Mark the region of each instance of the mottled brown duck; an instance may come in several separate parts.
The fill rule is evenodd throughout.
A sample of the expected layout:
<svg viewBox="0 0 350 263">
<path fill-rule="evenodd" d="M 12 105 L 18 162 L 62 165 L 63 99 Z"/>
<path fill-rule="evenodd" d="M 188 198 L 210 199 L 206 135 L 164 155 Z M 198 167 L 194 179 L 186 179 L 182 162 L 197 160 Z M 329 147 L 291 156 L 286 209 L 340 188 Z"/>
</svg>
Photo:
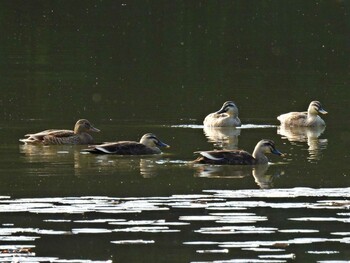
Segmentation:
<svg viewBox="0 0 350 263">
<path fill-rule="evenodd" d="M 24 139 L 20 139 L 20 141 L 29 144 L 57 145 L 74 145 L 81 144 L 79 145 L 89 144 L 93 144 L 93 137 L 88 133 L 93 132 L 99 132 L 100 130 L 94 127 L 88 120 L 84 119 L 79 119 L 75 125 L 74 130 L 52 129 L 45 130 L 37 133 L 30 134 L 26 134 Z"/>
</svg>

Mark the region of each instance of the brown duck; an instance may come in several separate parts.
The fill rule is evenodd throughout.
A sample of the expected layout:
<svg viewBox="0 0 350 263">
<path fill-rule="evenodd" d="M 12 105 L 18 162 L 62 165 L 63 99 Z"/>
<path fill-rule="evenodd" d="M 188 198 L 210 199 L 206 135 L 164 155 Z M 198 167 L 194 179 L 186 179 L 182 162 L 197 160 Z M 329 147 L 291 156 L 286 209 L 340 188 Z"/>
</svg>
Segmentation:
<svg viewBox="0 0 350 263">
<path fill-rule="evenodd" d="M 89 144 L 93 144 L 93 137 L 88 132 L 99 132 L 100 130 L 92 126 L 92 125 L 88 120 L 84 119 L 80 119 L 75 123 L 74 131 L 70 130 L 51 129 L 32 134 L 26 134 L 24 139 L 20 139 L 20 141 L 29 144 L 33 144 L 56 145 L 61 145 L 65 144 L 66 145 Z"/>
<path fill-rule="evenodd" d="M 284 155 L 281 152 L 275 148 L 275 143 L 271 140 L 262 139 L 264 140 L 259 141 L 256 146 L 254 150 L 253 155 L 243 150 L 222 150 L 206 151 L 198 152 L 201 156 L 192 162 L 195 163 L 204 164 L 225 165 L 249 165 L 266 164 L 268 163 L 268 159 L 265 154 L 270 153 L 282 156 Z"/>
<path fill-rule="evenodd" d="M 132 141 L 122 141 L 105 143 L 100 145 L 95 145 L 88 149 L 84 149 L 83 152 L 88 152 L 96 154 L 105 154 L 128 155 L 141 155 L 160 154 L 161 150 L 157 147 L 171 147 L 158 139 L 155 135 L 151 133 L 146 133 L 148 134 L 143 135 L 140 142 Z"/>
</svg>

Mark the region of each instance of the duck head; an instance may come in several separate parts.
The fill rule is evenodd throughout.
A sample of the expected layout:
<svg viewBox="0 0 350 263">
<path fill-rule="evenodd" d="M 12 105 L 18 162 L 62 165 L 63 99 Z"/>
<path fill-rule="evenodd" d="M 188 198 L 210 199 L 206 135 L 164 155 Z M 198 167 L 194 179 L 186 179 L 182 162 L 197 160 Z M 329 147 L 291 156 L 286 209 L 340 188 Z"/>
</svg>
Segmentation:
<svg viewBox="0 0 350 263">
<path fill-rule="evenodd" d="M 151 133 L 146 133 L 148 134 L 143 135 L 141 139 L 140 138 L 140 143 L 141 143 L 149 147 L 164 147 L 169 148 L 170 146 L 164 143 L 158 139 L 155 135 Z"/>
<path fill-rule="evenodd" d="M 284 156 L 283 152 L 282 154 L 278 149 L 276 149 L 274 141 L 266 139 L 262 139 L 264 140 L 259 141 L 259 143 L 257 144 L 255 149 L 260 149 L 260 151 L 266 154 L 269 153 L 275 154 L 280 156 Z"/>
<path fill-rule="evenodd" d="M 94 127 L 93 126 L 88 120 L 84 119 L 81 119 L 77 121 L 74 128 L 74 132 L 75 134 L 79 134 L 83 132 L 99 132 L 100 130 Z"/>
<path fill-rule="evenodd" d="M 224 103 L 220 110 L 216 112 L 217 114 L 226 113 L 230 115 L 233 115 L 238 116 L 238 109 L 234 102 L 230 101 L 228 101 Z"/>
<path fill-rule="evenodd" d="M 312 101 L 310 104 L 308 109 L 308 113 L 312 114 L 317 115 L 318 113 L 327 114 L 328 112 L 324 110 L 320 102 L 318 101 Z"/>
</svg>

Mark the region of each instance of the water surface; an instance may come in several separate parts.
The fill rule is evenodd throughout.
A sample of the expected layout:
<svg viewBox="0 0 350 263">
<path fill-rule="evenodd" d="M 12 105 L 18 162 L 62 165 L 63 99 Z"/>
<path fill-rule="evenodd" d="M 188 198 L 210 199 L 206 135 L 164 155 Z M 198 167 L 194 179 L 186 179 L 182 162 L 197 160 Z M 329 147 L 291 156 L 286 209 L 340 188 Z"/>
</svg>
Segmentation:
<svg viewBox="0 0 350 263">
<path fill-rule="evenodd" d="M 0 261 L 44 262 L 219 262 L 347 262 L 350 257 L 349 206 L 349 142 L 350 126 L 348 108 L 349 88 L 349 4 L 345 1 L 284 2 L 166 1 L 125 2 L 117 1 L 34 1 L 9 1 L 0 3 L 0 17 L 3 27 L 0 49 L 1 58 L 0 101 Z M 158 156 L 122 157 L 85 154 L 81 152 L 86 146 L 37 146 L 23 145 L 17 140 L 25 134 L 51 128 L 71 129 L 79 118 L 88 118 L 101 132 L 93 135 L 96 142 L 120 140 L 139 140 L 144 133 L 152 132 L 171 147 Z M 285 157 L 269 156 L 270 164 L 261 166 L 211 166 L 191 164 L 196 151 L 219 149 L 244 149 L 251 152 L 261 138 L 273 139 Z M 281 113 L 306 110 L 310 101 L 319 99 L 329 114 L 323 117 L 328 125 L 324 129 L 282 129 L 276 118 Z M 243 126 L 237 129 L 208 129 L 201 125 L 207 113 L 217 111 L 226 100 L 233 100 L 238 106 Z"/>
</svg>

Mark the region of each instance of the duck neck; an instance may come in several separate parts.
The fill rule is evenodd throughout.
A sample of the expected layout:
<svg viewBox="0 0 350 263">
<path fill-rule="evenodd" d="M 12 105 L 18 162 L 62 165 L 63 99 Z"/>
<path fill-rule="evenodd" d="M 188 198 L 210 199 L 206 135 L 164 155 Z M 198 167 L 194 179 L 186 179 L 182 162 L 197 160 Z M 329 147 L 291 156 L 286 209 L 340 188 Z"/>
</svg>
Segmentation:
<svg viewBox="0 0 350 263">
<path fill-rule="evenodd" d="M 228 115 L 235 118 L 238 117 L 238 110 L 231 110 L 227 112 Z"/>
<path fill-rule="evenodd" d="M 308 118 L 315 118 L 319 115 L 316 113 L 312 112 L 308 112 Z"/>
<path fill-rule="evenodd" d="M 78 134 L 82 133 L 82 130 L 80 126 L 75 126 L 74 129 L 74 134 Z"/>
<path fill-rule="evenodd" d="M 314 108 L 310 107 L 308 109 L 308 118 L 313 119 L 315 119 L 318 115 L 318 113 Z"/>
<path fill-rule="evenodd" d="M 257 164 L 266 164 L 268 163 L 268 159 L 264 153 L 262 152 L 260 148 L 256 147 L 255 148 L 253 154 L 254 159 L 256 160 Z"/>
<path fill-rule="evenodd" d="M 309 125 L 311 125 L 319 120 L 317 120 L 318 118 L 318 114 L 314 112 L 310 111 L 312 112 L 309 111 L 307 117 L 307 124 Z"/>
</svg>

